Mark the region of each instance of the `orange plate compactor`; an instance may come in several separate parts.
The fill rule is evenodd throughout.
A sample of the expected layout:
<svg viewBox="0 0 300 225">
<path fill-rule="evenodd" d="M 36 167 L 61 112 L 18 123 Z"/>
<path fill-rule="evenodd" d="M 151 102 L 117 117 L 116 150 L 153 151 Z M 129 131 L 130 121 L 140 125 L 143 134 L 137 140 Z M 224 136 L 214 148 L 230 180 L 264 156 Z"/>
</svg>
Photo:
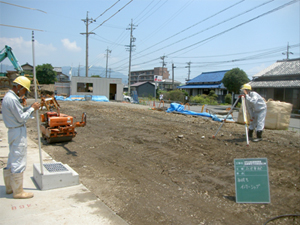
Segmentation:
<svg viewBox="0 0 300 225">
<path fill-rule="evenodd" d="M 86 113 L 82 113 L 82 120 L 83 121 L 74 123 L 73 118 L 74 117 L 64 114 L 59 113 L 59 109 L 58 107 L 58 112 L 52 112 L 50 111 L 43 114 L 40 117 L 42 124 L 40 125 L 42 136 L 48 143 L 60 142 L 71 141 L 73 137 L 75 137 L 77 133 L 75 130 L 76 127 L 84 127 L 86 124 Z"/>
</svg>

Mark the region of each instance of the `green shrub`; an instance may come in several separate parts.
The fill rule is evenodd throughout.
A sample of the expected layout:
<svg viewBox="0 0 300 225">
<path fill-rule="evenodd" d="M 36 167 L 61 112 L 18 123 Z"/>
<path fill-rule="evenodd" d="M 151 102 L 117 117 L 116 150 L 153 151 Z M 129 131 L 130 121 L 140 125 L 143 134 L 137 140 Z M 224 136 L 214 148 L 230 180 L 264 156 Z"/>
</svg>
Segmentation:
<svg viewBox="0 0 300 225">
<path fill-rule="evenodd" d="M 231 94 L 227 94 L 225 97 L 225 103 L 230 104 L 232 104 L 232 95 Z"/>
<path fill-rule="evenodd" d="M 164 99 L 165 100 L 169 100 L 173 101 L 182 102 L 184 101 L 184 97 L 187 95 L 188 95 L 186 91 L 176 90 L 172 90 L 174 91 L 164 92 L 163 91 Z"/>
<path fill-rule="evenodd" d="M 215 92 L 216 91 L 212 90 L 209 92 L 209 96 L 215 99 L 215 101 L 218 97 L 217 93 L 216 95 Z"/>
<path fill-rule="evenodd" d="M 217 105 L 218 103 L 216 99 L 216 96 L 214 94 L 211 96 L 203 94 L 204 95 L 191 96 L 190 102 L 200 104 L 206 104 L 213 105 Z"/>
</svg>

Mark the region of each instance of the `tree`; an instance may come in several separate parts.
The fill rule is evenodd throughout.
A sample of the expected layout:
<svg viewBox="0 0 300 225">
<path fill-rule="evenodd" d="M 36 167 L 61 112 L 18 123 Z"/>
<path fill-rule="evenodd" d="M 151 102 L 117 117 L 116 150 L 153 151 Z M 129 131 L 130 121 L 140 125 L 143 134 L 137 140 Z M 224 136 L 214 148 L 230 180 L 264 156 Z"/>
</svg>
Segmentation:
<svg viewBox="0 0 300 225">
<path fill-rule="evenodd" d="M 226 72 L 223 78 L 222 82 L 229 92 L 239 93 L 239 91 L 242 85 L 249 82 L 250 81 L 246 73 L 242 70 L 238 68 L 235 68 L 231 70 L 227 72 Z"/>
<path fill-rule="evenodd" d="M 37 80 L 38 80 L 40 84 L 54 84 L 56 80 L 57 73 L 53 70 L 53 68 L 51 64 L 44 64 L 42 65 L 38 65 L 36 68 L 36 74 Z"/>
</svg>

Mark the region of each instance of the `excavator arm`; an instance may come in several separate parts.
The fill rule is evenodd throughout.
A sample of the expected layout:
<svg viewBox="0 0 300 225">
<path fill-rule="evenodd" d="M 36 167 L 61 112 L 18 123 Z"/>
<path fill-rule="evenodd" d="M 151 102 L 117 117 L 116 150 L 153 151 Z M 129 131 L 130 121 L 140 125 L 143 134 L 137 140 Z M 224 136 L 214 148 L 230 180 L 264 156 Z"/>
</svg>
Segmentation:
<svg viewBox="0 0 300 225">
<path fill-rule="evenodd" d="M 1 50 L 0 55 L 0 62 L 2 62 L 6 57 L 9 58 L 9 59 L 13 65 L 16 70 L 17 70 L 20 75 L 24 75 L 24 72 L 17 59 L 14 54 L 13 55 L 12 48 L 10 46 L 6 45 L 5 44 L 5 48 Z"/>
</svg>

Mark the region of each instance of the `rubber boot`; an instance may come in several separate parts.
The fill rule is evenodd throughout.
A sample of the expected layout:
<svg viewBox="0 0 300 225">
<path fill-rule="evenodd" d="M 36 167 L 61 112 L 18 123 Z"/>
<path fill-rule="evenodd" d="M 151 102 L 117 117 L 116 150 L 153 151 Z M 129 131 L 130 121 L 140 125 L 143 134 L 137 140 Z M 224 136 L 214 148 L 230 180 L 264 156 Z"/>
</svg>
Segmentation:
<svg viewBox="0 0 300 225">
<path fill-rule="evenodd" d="M 258 142 L 262 140 L 262 131 L 257 131 L 257 138 L 252 141 L 257 142 Z"/>
<path fill-rule="evenodd" d="M 254 130 L 249 129 L 248 132 L 248 138 L 251 139 L 253 138 L 253 132 Z"/>
<path fill-rule="evenodd" d="M 4 181 L 6 189 L 6 194 L 12 194 L 13 192 L 11 185 L 10 176 L 11 178 L 11 170 L 9 169 L 3 169 L 3 173 Z"/>
<path fill-rule="evenodd" d="M 31 198 L 33 197 L 33 193 L 30 193 L 24 192 L 23 187 L 23 173 L 12 173 L 11 176 L 11 186 L 13 190 L 13 197 L 16 199 L 24 199 Z"/>
</svg>

